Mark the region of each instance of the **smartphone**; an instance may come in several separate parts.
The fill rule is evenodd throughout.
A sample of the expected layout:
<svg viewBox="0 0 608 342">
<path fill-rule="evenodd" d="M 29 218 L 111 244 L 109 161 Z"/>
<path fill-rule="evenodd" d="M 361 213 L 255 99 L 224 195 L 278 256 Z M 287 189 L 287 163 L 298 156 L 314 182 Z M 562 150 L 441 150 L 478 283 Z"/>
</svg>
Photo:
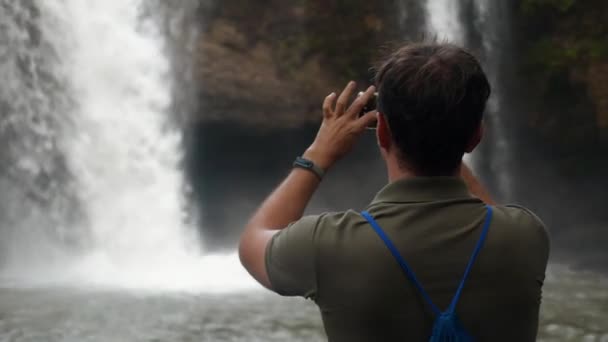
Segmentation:
<svg viewBox="0 0 608 342">
<path fill-rule="evenodd" d="M 363 107 L 362 111 L 359 113 L 359 117 L 361 117 L 367 113 L 377 110 L 377 105 L 378 95 L 377 91 L 370 99 L 367 104 Z M 369 129 L 376 129 L 377 125 L 377 121 L 373 121 L 369 126 L 366 127 Z M 362 96 L 365 92 L 359 92 L 357 96 L 358 97 Z"/>
</svg>

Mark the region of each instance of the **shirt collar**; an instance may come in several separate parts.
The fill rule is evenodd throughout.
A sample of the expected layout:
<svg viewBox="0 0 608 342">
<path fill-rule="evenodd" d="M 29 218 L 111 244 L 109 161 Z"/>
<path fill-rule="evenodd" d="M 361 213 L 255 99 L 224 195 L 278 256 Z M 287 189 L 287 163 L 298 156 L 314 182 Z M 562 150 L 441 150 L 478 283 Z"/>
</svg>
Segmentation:
<svg viewBox="0 0 608 342">
<path fill-rule="evenodd" d="M 372 202 L 372 205 L 379 203 L 393 203 L 426 202 L 462 198 L 472 198 L 463 180 L 457 177 L 416 177 L 396 181 L 389 184 L 379 191 Z"/>
</svg>

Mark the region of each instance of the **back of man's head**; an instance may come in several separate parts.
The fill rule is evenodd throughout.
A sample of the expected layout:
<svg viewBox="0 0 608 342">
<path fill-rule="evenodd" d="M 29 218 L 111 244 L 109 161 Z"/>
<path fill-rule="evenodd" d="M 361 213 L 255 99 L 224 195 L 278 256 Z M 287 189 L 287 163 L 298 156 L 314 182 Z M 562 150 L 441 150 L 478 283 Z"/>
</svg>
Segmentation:
<svg viewBox="0 0 608 342">
<path fill-rule="evenodd" d="M 467 148 L 470 144 L 478 129 L 491 91 L 489 83 L 477 59 L 465 50 L 450 44 L 420 43 L 405 46 L 391 54 L 379 67 L 376 78 L 379 95 L 378 102 L 378 110 L 385 116 L 399 154 L 399 158 L 403 165 L 420 175 L 433 176 L 452 175 L 457 169 Z"/>
</svg>

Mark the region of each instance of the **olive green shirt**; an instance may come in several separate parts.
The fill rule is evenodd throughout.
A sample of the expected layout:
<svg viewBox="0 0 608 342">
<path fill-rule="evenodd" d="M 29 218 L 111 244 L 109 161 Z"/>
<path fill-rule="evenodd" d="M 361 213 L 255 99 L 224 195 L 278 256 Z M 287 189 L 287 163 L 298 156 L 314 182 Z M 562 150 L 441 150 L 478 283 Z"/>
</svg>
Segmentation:
<svg viewBox="0 0 608 342">
<path fill-rule="evenodd" d="M 266 251 L 266 267 L 273 289 L 281 295 L 306 297 L 314 300 L 320 308 L 326 333 L 331 342 L 382 341 L 428 341 L 434 319 L 431 310 L 403 272 L 390 252 L 365 219 L 357 211 L 350 211 L 305 217 L 275 235 Z M 438 177 L 396 181 L 381 190 L 367 209 L 395 244 L 435 304 L 443 310 L 449 305 L 480 235 L 486 209 L 483 203 L 469 194 L 465 185 L 459 178 Z M 496 206 L 487 238 L 464 288 L 457 313 L 465 329 L 478 341 L 534 341 L 537 336 L 539 308 L 549 249 L 548 234 L 542 222 L 528 210 L 515 206 Z"/>
</svg>

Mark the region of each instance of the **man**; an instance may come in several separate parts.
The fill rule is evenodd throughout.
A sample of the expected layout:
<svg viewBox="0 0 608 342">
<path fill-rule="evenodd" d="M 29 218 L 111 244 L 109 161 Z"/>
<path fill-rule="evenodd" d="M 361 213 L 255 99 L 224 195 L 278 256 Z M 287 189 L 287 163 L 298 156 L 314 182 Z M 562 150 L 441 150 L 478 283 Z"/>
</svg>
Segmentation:
<svg viewBox="0 0 608 342">
<path fill-rule="evenodd" d="M 468 261 L 474 260 L 455 311 L 464 329 L 477 341 L 534 341 L 537 333 L 540 301 L 549 248 L 548 237 L 542 222 L 528 210 L 514 206 L 497 206 L 462 161 L 463 155 L 473 151 L 483 137 L 482 117 L 490 92 L 490 85 L 477 60 L 469 53 L 453 45 L 428 43 L 408 45 L 391 54 L 377 71 L 378 111 L 359 117 L 359 113 L 377 90 L 373 86 L 348 106 L 357 85 L 351 82 L 339 96 L 332 94 L 325 99 L 323 106 L 323 122 L 316 138 L 281 185 L 270 195 L 250 220 L 241 238 L 240 255 L 243 264 L 255 279 L 268 288 L 284 296 L 301 296 L 313 299 L 320 308 L 329 341 L 428 341 L 438 313 L 430 302 L 442 311 L 448 308 L 460 284 Z M 304 210 L 325 173 L 349 151 L 367 126 L 376 120 L 378 146 L 387 167 L 389 184 L 379 192 L 366 210 L 394 244 L 396 250 L 408 263 L 422 289 L 407 275 L 365 217 L 354 210 L 303 217 Z M 493 209 L 485 239 L 479 238 L 490 209 Z M 471 256 L 477 244 L 481 249 L 476 259 Z"/>
</svg>

